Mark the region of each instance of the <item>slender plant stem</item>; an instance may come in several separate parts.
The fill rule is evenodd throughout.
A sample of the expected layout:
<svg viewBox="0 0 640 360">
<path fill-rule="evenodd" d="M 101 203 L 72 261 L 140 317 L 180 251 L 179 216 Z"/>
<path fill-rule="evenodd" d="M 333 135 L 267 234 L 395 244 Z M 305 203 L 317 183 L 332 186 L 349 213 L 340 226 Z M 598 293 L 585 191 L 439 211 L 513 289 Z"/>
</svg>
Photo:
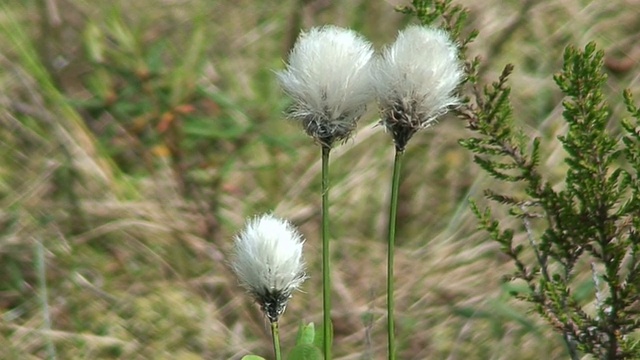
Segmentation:
<svg viewBox="0 0 640 360">
<path fill-rule="evenodd" d="M 282 360 L 280 347 L 279 332 L 279 326 L 277 321 L 271 322 L 271 324 L 272 337 L 274 352 L 275 360 Z"/>
<path fill-rule="evenodd" d="M 330 269 L 330 256 L 329 231 L 329 177 L 328 172 L 329 156 L 331 148 L 327 146 L 322 146 L 322 236 L 322 265 L 323 277 L 323 339 L 324 355 L 326 360 L 331 360 L 332 337 L 331 330 L 331 292 Z"/>
<path fill-rule="evenodd" d="M 404 151 L 396 149 L 394 160 L 393 175 L 391 189 L 391 196 L 388 226 L 388 234 L 387 289 L 387 312 L 388 334 L 388 360 L 396 359 L 395 336 L 394 307 L 394 259 L 397 212 L 398 194 L 400 178 L 400 170 Z"/>
<path fill-rule="evenodd" d="M 44 321 L 45 337 L 45 344 L 48 355 L 46 359 L 53 360 L 57 359 L 56 350 L 50 335 L 48 335 L 52 327 L 50 313 L 48 303 L 48 299 L 46 277 L 46 268 L 44 251 L 45 251 L 43 243 L 40 239 L 36 239 L 36 262 L 35 262 L 37 271 L 41 304 Z"/>
</svg>

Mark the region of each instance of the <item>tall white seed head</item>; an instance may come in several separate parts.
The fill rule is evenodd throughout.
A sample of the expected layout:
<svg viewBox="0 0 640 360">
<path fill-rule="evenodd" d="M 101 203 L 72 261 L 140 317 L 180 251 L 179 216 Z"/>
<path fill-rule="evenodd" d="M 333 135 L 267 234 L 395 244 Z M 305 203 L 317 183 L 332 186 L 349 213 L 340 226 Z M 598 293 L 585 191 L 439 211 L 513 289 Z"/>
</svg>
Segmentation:
<svg viewBox="0 0 640 360">
<path fill-rule="evenodd" d="M 238 278 L 240 283 L 255 299 L 271 322 L 276 322 L 285 309 L 287 303 L 292 294 L 306 279 L 304 262 L 302 256 L 303 239 L 299 232 L 287 221 L 277 218 L 270 214 L 266 214 L 249 220 L 244 228 L 235 238 L 235 252 L 232 267 Z"/>
<path fill-rule="evenodd" d="M 370 74 L 370 61 L 373 55 L 373 49 L 370 43 L 354 31 L 334 26 L 326 26 L 312 29 L 300 35 L 289 56 L 287 68 L 283 71 L 277 73 L 277 77 L 283 89 L 294 101 L 288 115 L 293 119 L 301 122 L 306 132 L 323 146 L 331 146 L 333 142 L 347 139 L 355 128 L 357 121 L 365 111 L 367 103 L 373 100 L 373 92 Z"/>
<path fill-rule="evenodd" d="M 384 50 L 382 54 L 376 61 L 372 74 L 375 91 L 382 115 L 382 123 L 392 134 L 397 147 L 402 151 L 411 137 L 419 129 L 429 127 L 452 106 L 458 104 L 459 100 L 454 91 L 463 79 L 463 70 L 458 55 L 458 49 L 444 30 L 420 26 L 410 26 L 399 33 L 395 42 Z"/>
</svg>

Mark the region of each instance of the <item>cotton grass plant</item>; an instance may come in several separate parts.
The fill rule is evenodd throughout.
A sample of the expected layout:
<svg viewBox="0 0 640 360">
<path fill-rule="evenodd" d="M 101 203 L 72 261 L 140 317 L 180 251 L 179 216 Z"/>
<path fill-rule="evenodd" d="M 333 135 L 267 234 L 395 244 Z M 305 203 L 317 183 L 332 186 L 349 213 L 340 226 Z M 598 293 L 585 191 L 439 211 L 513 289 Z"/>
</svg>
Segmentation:
<svg viewBox="0 0 640 360">
<path fill-rule="evenodd" d="M 325 359 L 331 359 L 331 291 L 330 268 L 329 211 L 329 160 L 330 152 L 335 143 L 348 139 L 352 134 L 367 105 L 373 98 L 370 70 L 371 61 L 374 52 L 371 44 L 354 31 L 334 26 L 326 26 L 318 28 L 313 28 L 299 37 L 290 54 L 286 69 L 276 74 L 281 85 L 293 101 L 288 113 L 290 119 L 300 122 L 305 132 L 321 146 L 322 154 L 322 231 L 323 313 L 323 347 Z"/>
<path fill-rule="evenodd" d="M 462 67 L 458 58 L 458 49 L 445 31 L 434 28 L 419 26 L 410 26 L 398 34 L 396 41 L 390 46 L 386 48 L 376 62 L 372 72 L 372 77 L 381 116 L 381 123 L 392 136 L 395 146 L 395 153 L 391 189 L 391 196 L 388 225 L 387 292 L 388 350 L 388 359 L 395 359 L 394 280 L 394 256 L 399 184 L 402 158 L 409 141 L 416 132 L 434 125 L 438 118 L 460 102 L 455 92 L 463 77 Z"/>
<path fill-rule="evenodd" d="M 322 211 L 323 275 L 323 348 L 326 360 L 331 358 L 330 245 L 328 235 L 329 218 L 328 214 L 329 200 L 328 164 L 330 151 L 335 142 L 349 139 L 368 103 L 375 97 L 378 102 L 384 128 L 391 133 L 395 146 L 395 155 L 389 215 L 387 284 L 388 338 L 388 357 L 395 360 L 395 339 L 393 281 L 394 251 L 400 168 L 405 149 L 412 136 L 419 130 L 432 126 L 438 118 L 459 102 L 454 92 L 463 77 L 462 67 L 458 59 L 458 50 L 445 31 L 434 28 L 418 26 L 410 26 L 399 34 L 395 43 L 384 49 L 381 56 L 374 57 L 371 45 L 355 32 L 332 26 L 319 27 L 301 35 L 291 52 L 286 70 L 277 74 L 283 90 L 294 100 L 287 116 L 301 123 L 303 128 L 322 148 Z"/>
<path fill-rule="evenodd" d="M 305 147 L 282 152 L 284 122 L 262 122 L 280 117 L 282 100 L 270 70 L 280 63 L 282 44 L 295 40 L 299 24 L 334 18 L 353 23 L 377 40 L 392 34 L 399 21 L 385 2 L 332 2 L 325 6 L 274 6 L 268 3 L 195 2 L 187 9 L 176 2 L 159 7 L 152 1 L 107 3 L 71 0 L 60 2 L 7 1 L 0 5 L 3 51 L 1 80 L 2 166 L 0 232 L 3 319 L 0 325 L 0 358 L 236 359 L 250 349 L 261 348 L 252 335 L 267 330 L 264 319 L 292 316 L 292 305 L 306 295 L 276 281 L 280 296 L 290 290 L 295 297 L 275 296 L 255 285 L 265 280 L 245 273 L 245 286 L 266 311 L 265 315 L 244 311 L 228 316 L 228 310 L 237 308 L 237 291 L 219 259 L 229 241 L 230 209 L 259 208 L 292 179 L 282 174 L 300 166 L 283 160 L 308 153 Z M 403 256 L 396 256 L 397 275 L 395 282 L 397 302 L 407 304 L 397 330 L 398 357 L 410 359 L 444 358 L 497 359 L 572 358 L 638 359 L 639 225 L 639 143 L 637 98 L 637 60 L 634 12 L 609 1 L 584 9 L 567 2 L 457 2 L 479 10 L 470 21 L 489 30 L 473 48 L 487 61 L 468 71 L 466 96 L 456 111 L 468 126 L 451 121 L 438 129 L 446 139 L 463 138 L 469 153 L 450 142 L 425 145 L 419 133 L 404 156 L 403 168 L 429 154 L 428 166 L 412 168 L 403 184 L 413 197 L 402 205 Z M 344 217 L 332 223 L 332 231 L 344 238 L 334 263 L 356 271 L 345 288 L 349 320 L 368 319 L 365 328 L 341 327 L 338 353 L 343 358 L 383 358 L 385 314 L 377 315 L 376 289 L 368 271 L 387 248 L 372 241 L 380 231 L 376 196 L 386 197 L 379 173 L 382 144 L 360 135 L 346 155 L 354 166 L 344 184 L 334 174 L 331 191 L 346 193 Z M 444 28 L 463 50 L 466 43 L 454 25 L 466 12 L 447 0 L 415 0 L 404 9 L 425 25 Z M 339 144 L 355 123 L 341 120 L 335 131 L 319 125 L 303 106 L 294 113 L 320 145 Z M 475 210 L 488 234 L 472 233 L 465 199 L 486 183 L 491 213 L 480 199 Z M 564 40 L 585 45 L 593 35 L 599 44 L 569 50 L 555 90 L 543 84 L 557 68 Z M 514 61 L 516 70 L 485 86 L 478 80 L 498 77 L 496 65 Z M 491 183 L 476 170 L 467 154 L 499 181 Z M 615 101 L 625 83 L 632 85 L 623 104 Z M 306 198 L 308 179 L 303 175 L 296 192 Z M 523 314 L 525 306 L 541 312 L 541 319 Z M 289 208 L 300 219 L 311 206 Z M 312 359 L 302 350 L 287 360 Z M 433 237 L 427 247 L 419 243 L 426 233 Z M 257 262 L 243 261 L 261 267 L 266 249 Z M 333 65 L 322 77 L 341 71 Z M 101 47 L 104 54 L 83 55 Z M 313 326 L 304 326 L 304 334 L 313 333 Z M 511 276 L 500 285 L 499 275 Z M 512 291 L 522 303 L 508 298 Z M 565 18 L 577 19 L 569 27 Z"/>
<path fill-rule="evenodd" d="M 241 284 L 260 306 L 271 325 L 274 353 L 277 360 L 281 359 L 278 321 L 294 291 L 298 289 L 306 279 L 305 266 L 302 255 L 303 244 L 304 240 L 299 232 L 288 222 L 270 215 L 263 215 L 248 221 L 244 229 L 235 239 L 235 250 L 232 267 Z"/>
</svg>

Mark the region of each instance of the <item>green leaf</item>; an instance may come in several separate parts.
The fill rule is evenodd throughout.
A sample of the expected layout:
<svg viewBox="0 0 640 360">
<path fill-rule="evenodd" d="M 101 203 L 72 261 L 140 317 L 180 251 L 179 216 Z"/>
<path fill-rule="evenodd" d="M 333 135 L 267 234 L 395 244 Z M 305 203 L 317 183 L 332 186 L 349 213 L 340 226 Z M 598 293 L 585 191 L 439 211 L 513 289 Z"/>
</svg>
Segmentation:
<svg viewBox="0 0 640 360">
<path fill-rule="evenodd" d="M 100 63 L 104 61 L 104 43 L 103 34 L 99 27 L 94 22 L 90 21 L 87 25 L 83 33 L 83 42 L 88 58 L 92 61 L 96 63 Z"/>
<path fill-rule="evenodd" d="M 256 355 L 247 355 L 243 357 L 242 356 L 241 360 L 266 360 L 266 359 L 260 356 Z"/>
<path fill-rule="evenodd" d="M 306 325 L 301 324 L 297 336 L 296 341 L 296 345 L 304 345 L 306 344 L 311 345 L 314 343 L 315 335 L 315 327 L 313 322 Z"/>
<path fill-rule="evenodd" d="M 197 79 L 205 48 L 206 36 L 204 27 L 199 23 L 188 42 L 189 48 L 185 50 L 182 55 L 182 62 L 178 68 L 171 73 L 171 88 L 170 103 L 175 106 L 181 103 L 192 94 Z"/>
<path fill-rule="evenodd" d="M 295 346 L 287 356 L 287 360 L 322 360 L 323 358 L 322 351 L 321 353 L 320 349 L 310 344 L 305 344 L 303 345 L 299 345 Z"/>
<path fill-rule="evenodd" d="M 317 348 L 322 349 L 323 349 L 324 341 L 324 335 L 322 329 L 324 329 L 322 324 L 318 327 L 322 331 L 318 331 L 314 339 L 314 344 Z M 333 324 L 332 325 L 331 321 L 329 325 L 330 331 L 331 340 L 333 340 Z"/>
<path fill-rule="evenodd" d="M 146 64 L 151 74 L 159 74 L 162 70 L 164 65 L 163 60 L 163 55 L 166 51 L 167 45 L 164 41 L 159 41 L 158 43 L 152 44 L 150 48 L 146 54 L 145 59 Z"/>
<path fill-rule="evenodd" d="M 248 128 L 232 123 L 234 122 L 230 119 L 225 120 L 220 118 L 214 120 L 207 118 L 190 118 L 184 122 L 183 129 L 184 133 L 187 135 L 211 139 L 226 139 L 230 140 L 238 138 L 247 132 Z"/>
<path fill-rule="evenodd" d="M 533 334 L 540 336 L 541 334 L 538 328 L 534 322 L 520 311 L 512 307 L 508 303 L 497 300 L 489 300 L 488 305 L 491 310 L 487 312 L 490 313 L 493 318 L 497 318 L 501 322 L 505 322 L 505 321 L 517 323 L 524 329 L 524 333 Z"/>
</svg>

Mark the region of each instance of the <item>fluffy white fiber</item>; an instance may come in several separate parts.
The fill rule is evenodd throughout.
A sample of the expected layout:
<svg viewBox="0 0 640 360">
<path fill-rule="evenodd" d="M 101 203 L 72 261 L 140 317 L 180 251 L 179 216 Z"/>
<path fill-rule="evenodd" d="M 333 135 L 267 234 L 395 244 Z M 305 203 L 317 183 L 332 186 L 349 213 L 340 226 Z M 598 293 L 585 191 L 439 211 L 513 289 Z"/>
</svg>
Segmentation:
<svg viewBox="0 0 640 360">
<path fill-rule="evenodd" d="M 463 70 L 458 55 L 458 50 L 445 31 L 439 29 L 420 26 L 410 26 L 404 30 L 400 32 L 395 42 L 383 50 L 382 56 L 377 59 L 372 74 L 376 95 L 383 113 L 394 106 L 401 107 L 403 111 L 407 112 L 413 125 L 423 127 L 427 126 L 438 116 L 446 112 L 447 108 L 458 103 L 458 99 L 453 92 L 463 78 Z"/>
<path fill-rule="evenodd" d="M 277 74 L 280 83 L 285 92 L 295 101 L 288 116 L 302 122 L 307 134 L 321 141 L 327 140 L 331 141 L 344 139 L 348 137 L 355 127 L 357 121 L 363 113 L 367 105 L 373 98 L 373 90 L 369 68 L 374 51 L 370 43 L 354 31 L 334 26 L 326 26 L 311 29 L 299 37 L 289 56 L 287 68 Z"/>
<path fill-rule="evenodd" d="M 235 256 L 232 262 L 232 267 L 240 282 L 262 307 L 268 317 L 274 322 L 281 315 L 293 291 L 299 288 L 306 278 L 305 273 L 305 266 L 302 255 L 303 241 L 302 237 L 299 233 L 289 222 L 277 218 L 272 215 L 263 215 L 249 221 L 244 229 L 235 239 Z"/>
</svg>

